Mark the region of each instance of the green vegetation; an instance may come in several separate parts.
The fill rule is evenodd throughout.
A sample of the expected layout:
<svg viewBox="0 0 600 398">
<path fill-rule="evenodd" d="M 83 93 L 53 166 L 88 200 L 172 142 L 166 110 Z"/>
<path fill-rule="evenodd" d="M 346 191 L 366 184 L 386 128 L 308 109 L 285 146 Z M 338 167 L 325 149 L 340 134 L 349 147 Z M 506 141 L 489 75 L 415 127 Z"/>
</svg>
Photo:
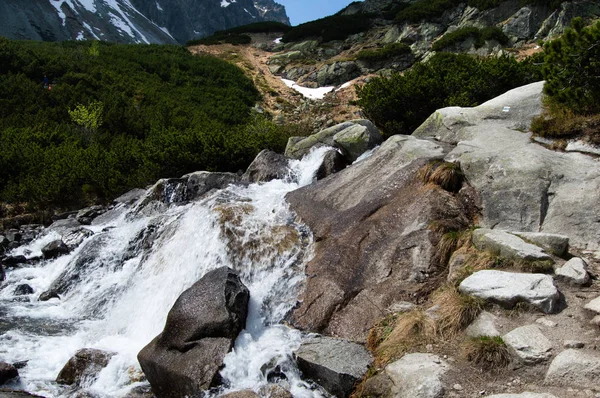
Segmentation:
<svg viewBox="0 0 600 398">
<path fill-rule="evenodd" d="M 64 208 L 81 206 L 89 202 L 107 200 L 133 187 L 141 187 L 161 177 L 177 176 L 196 170 L 237 171 L 246 167 L 261 149 L 283 150 L 287 138 L 281 127 L 251 114 L 251 108 L 260 97 L 251 81 L 237 67 L 212 57 L 193 56 L 184 47 L 149 45 L 121 45 L 92 42 L 74 42 L 52 43 L 10 41 L 0 37 L 0 202 L 27 202 L 36 207 Z M 42 81 L 46 73 L 51 83 L 50 90 L 44 89 Z"/>
<path fill-rule="evenodd" d="M 292 29 L 292 27 L 286 24 L 280 22 L 272 21 L 266 21 L 264 22 L 260 22 L 239 26 L 232 28 L 224 30 L 218 31 L 214 34 L 219 34 L 223 35 L 230 34 L 255 33 L 275 33 L 282 32 L 284 33 Z"/>
<path fill-rule="evenodd" d="M 596 144 L 600 143 L 600 22 L 585 28 L 583 21 L 578 18 L 573 20 L 572 28 L 568 29 L 562 37 L 544 45 L 545 59 L 543 74 L 546 81 L 544 88 L 546 98 L 547 112 L 534 120 L 531 127 L 533 132 L 543 136 L 563 138 L 582 136 L 589 141 Z"/>
<path fill-rule="evenodd" d="M 473 38 L 475 47 L 478 48 L 482 47 L 486 41 L 494 40 L 498 41 L 501 45 L 505 45 L 509 43 L 509 38 L 503 33 L 501 29 L 495 26 L 492 26 L 481 29 L 474 27 L 466 27 L 458 29 L 456 31 L 446 34 L 432 45 L 432 49 L 435 51 L 441 51 L 464 41 L 469 38 Z"/>
<path fill-rule="evenodd" d="M 298 25 L 285 33 L 282 39 L 283 42 L 295 42 L 305 40 L 309 38 L 321 38 L 323 42 L 327 42 L 335 40 L 345 40 L 348 36 L 366 31 L 372 26 L 371 14 L 355 14 L 353 15 L 334 15 L 313 21 Z"/>
<path fill-rule="evenodd" d="M 474 106 L 501 94 L 508 90 L 522 85 L 541 80 L 539 68 L 531 62 L 517 62 L 514 58 L 506 56 L 498 58 L 477 58 L 462 54 L 438 53 L 427 62 L 414 65 L 412 69 L 402 74 L 395 74 L 388 78 L 384 77 L 375 78 L 357 90 L 358 98 L 357 103 L 369 118 L 388 135 L 399 134 L 410 134 L 437 109 L 448 106 Z"/>
<path fill-rule="evenodd" d="M 391 59 L 391 58 L 403 55 L 411 54 L 412 51 L 409 45 L 402 43 L 392 43 L 384 46 L 385 47 L 374 49 L 366 49 L 362 50 L 358 53 L 356 58 L 363 61 L 370 62 L 376 62 Z"/>
<path fill-rule="evenodd" d="M 226 44 L 241 45 L 250 44 L 252 41 L 251 37 L 245 34 L 239 34 L 235 33 L 227 34 L 217 34 L 199 39 L 191 40 L 186 43 L 187 46 L 200 45 L 213 45 Z"/>
<path fill-rule="evenodd" d="M 462 350 L 464 356 L 467 360 L 476 364 L 486 370 L 490 370 L 507 367 L 511 360 L 511 355 L 506 345 L 501 337 L 497 336 L 483 336 L 471 339 L 463 345 Z"/>
</svg>

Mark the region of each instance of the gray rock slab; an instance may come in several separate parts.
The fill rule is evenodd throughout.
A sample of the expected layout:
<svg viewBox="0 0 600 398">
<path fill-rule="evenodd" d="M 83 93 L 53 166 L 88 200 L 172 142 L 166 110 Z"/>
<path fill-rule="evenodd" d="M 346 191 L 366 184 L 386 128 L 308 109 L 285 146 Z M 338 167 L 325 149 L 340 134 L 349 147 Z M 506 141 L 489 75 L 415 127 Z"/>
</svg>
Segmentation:
<svg viewBox="0 0 600 398">
<path fill-rule="evenodd" d="M 353 385 L 365 375 L 374 358 L 364 346 L 346 340 L 327 337 L 315 337 L 303 342 L 296 354 L 298 365 L 304 376 L 318 383 L 330 393 L 341 398 L 349 396 L 353 390 Z"/>
<path fill-rule="evenodd" d="M 459 289 L 462 293 L 481 298 L 500 305 L 505 308 L 513 308 L 517 303 L 522 302 L 528 303 L 546 313 L 553 313 L 559 311 L 562 305 L 560 293 L 554 284 L 553 278 L 549 275 L 537 274 L 526 274 L 492 270 L 484 270 L 475 273 L 468 277 L 459 285 Z"/>
<path fill-rule="evenodd" d="M 588 270 L 587 263 L 583 259 L 575 257 L 565 263 L 562 267 L 555 269 L 555 276 L 559 279 L 561 279 L 571 284 L 576 285 L 587 285 L 590 281 L 590 276 Z"/>
<path fill-rule="evenodd" d="M 589 214 L 600 214 L 600 170 L 598 159 L 583 154 L 556 152 L 530 140 L 531 134 L 527 133 L 533 117 L 541 113 L 542 81 L 512 90 L 475 108 L 450 107 L 439 110 L 435 113 L 414 132 L 413 136 L 420 138 L 429 137 L 457 145 L 446 157 L 446 161 L 458 161 L 468 181 L 478 192 L 482 202 L 481 226 L 513 231 L 544 232 L 569 236 L 571 245 L 583 249 L 600 250 L 600 219 Z"/>
<path fill-rule="evenodd" d="M 445 391 L 444 385 L 442 379 L 444 375 L 450 368 L 447 362 L 436 355 L 421 353 L 406 354 L 401 359 L 386 366 L 385 371 L 394 384 L 393 391 L 395 398 L 438 398 L 443 396 Z"/>
<path fill-rule="evenodd" d="M 504 257 L 516 260 L 535 261 L 552 261 L 551 256 L 546 253 L 538 246 L 526 242 L 519 237 L 508 232 L 499 230 L 493 230 L 485 228 L 481 228 L 473 231 L 473 242 L 476 248 L 480 250 L 488 250 L 498 254 Z"/>
<path fill-rule="evenodd" d="M 500 334 L 495 325 L 498 318 L 494 315 L 484 310 L 475 320 L 475 321 L 468 326 L 465 331 L 469 337 L 494 336 L 499 336 Z"/>
<path fill-rule="evenodd" d="M 584 306 L 584 308 L 590 311 L 600 314 L 600 297 L 598 297 L 590 302 Z"/>
<path fill-rule="evenodd" d="M 553 346 L 550 340 L 544 336 L 544 335 L 536 325 L 526 325 L 513 330 L 502 337 L 504 342 L 515 357 L 524 363 L 530 365 L 545 361 L 551 358 Z"/>
<path fill-rule="evenodd" d="M 600 156 L 600 147 L 592 145 L 580 140 L 573 141 L 569 141 L 565 150 L 567 152 L 579 152 L 593 155 Z"/>
<path fill-rule="evenodd" d="M 547 233 L 533 232 L 510 232 L 513 234 L 542 248 L 552 254 L 559 256 L 563 256 L 567 252 L 569 243 L 569 237 L 564 235 Z"/>
<path fill-rule="evenodd" d="M 343 130 L 335 134 L 333 138 L 335 145 L 341 149 L 351 163 L 354 161 L 363 153 L 381 143 L 382 137 L 377 127 L 373 125 L 370 121 L 362 119 L 360 120 L 353 121 L 354 125 Z"/>
<path fill-rule="evenodd" d="M 570 386 L 578 388 L 598 388 L 600 377 L 600 354 L 593 352 L 573 349 L 569 349 L 562 352 L 556 356 L 550 365 L 545 377 L 545 383 L 552 385 L 566 386 Z"/>
</svg>

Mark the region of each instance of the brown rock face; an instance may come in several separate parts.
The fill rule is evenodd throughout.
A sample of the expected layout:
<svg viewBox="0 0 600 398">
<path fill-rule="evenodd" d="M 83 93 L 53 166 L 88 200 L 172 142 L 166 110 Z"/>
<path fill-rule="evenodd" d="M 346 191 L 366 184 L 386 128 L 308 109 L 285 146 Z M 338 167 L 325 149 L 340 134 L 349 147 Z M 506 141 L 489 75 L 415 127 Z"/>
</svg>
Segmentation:
<svg viewBox="0 0 600 398">
<path fill-rule="evenodd" d="M 80 385 L 88 379 L 97 377 L 101 370 L 106 367 L 114 353 L 110 353 L 95 349 L 88 349 L 80 349 L 67 363 L 60 372 L 56 379 L 57 383 L 69 385 Z"/>
<path fill-rule="evenodd" d="M 425 185 L 416 177 L 417 171 L 429 161 L 443 155 L 443 149 L 434 143 L 405 136 L 397 136 L 389 139 L 373 156 L 346 169 L 327 179 L 288 194 L 287 199 L 299 217 L 312 229 L 315 239 L 315 256 L 306 268 L 307 284 L 300 304 L 291 314 L 291 322 L 298 328 L 325 333 L 364 343 L 369 329 L 386 314 L 386 309 L 397 302 L 413 298 L 415 293 L 426 287 L 422 283 L 438 272 L 439 257 L 435 248 L 442 234 L 433 230 L 432 225 L 450 224 L 460 228 L 469 224 L 468 205 L 462 200 L 463 194 L 454 195 L 434 185 Z"/>
</svg>

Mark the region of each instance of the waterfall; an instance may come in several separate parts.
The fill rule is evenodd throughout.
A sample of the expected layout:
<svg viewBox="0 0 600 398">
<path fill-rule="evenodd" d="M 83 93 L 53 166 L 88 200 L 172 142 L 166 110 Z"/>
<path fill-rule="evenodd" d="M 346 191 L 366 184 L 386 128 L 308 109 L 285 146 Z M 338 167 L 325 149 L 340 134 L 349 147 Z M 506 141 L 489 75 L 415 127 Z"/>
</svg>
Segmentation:
<svg viewBox="0 0 600 398">
<path fill-rule="evenodd" d="M 223 391 L 246 389 L 260 390 L 273 374 L 285 375 L 286 386 L 296 397 L 315 397 L 323 395 L 318 389 L 301 380 L 291 357 L 300 344 L 301 333 L 280 323 L 295 304 L 304 281 L 304 266 L 309 257 L 312 238 L 307 228 L 295 221 L 284 199 L 286 193 L 312 182 L 327 148 L 319 148 L 300 161 L 290 161 L 290 174 L 287 179 L 245 186 L 232 185 L 190 203 L 152 206 L 141 200 L 132 205 L 119 205 L 95 220 L 89 228 L 95 233 L 68 255 L 9 271 L 0 291 L 0 360 L 7 362 L 28 361 L 27 366 L 20 370 L 21 380 L 12 387 L 49 397 L 67 396 L 70 391 L 54 382 L 59 372 L 72 355 L 81 348 L 95 348 L 116 353 L 97 378 L 84 386 L 89 393 L 103 397 L 120 397 L 143 383 L 136 354 L 162 330 L 169 310 L 179 295 L 209 271 L 222 266 L 229 266 L 238 272 L 251 294 L 247 325 L 236 341 L 234 349 L 225 359 L 225 367 L 221 373 L 224 383 Z M 23 254 L 30 258 L 40 256 L 43 245 L 61 236 L 56 232 L 47 232 L 33 242 L 17 249 L 12 254 Z M 65 289 L 59 300 L 37 301 L 39 294 L 56 285 L 57 279 Z M 35 294 L 16 297 L 13 290 L 23 282 L 33 287 Z"/>
</svg>

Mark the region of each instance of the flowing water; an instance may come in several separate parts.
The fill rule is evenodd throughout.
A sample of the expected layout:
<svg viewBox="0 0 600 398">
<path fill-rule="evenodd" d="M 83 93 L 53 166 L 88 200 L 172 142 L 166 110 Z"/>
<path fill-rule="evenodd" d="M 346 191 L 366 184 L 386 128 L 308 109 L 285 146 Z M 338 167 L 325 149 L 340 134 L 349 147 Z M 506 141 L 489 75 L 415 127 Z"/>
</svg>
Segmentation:
<svg viewBox="0 0 600 398">
<path fill-rule="evenodd" d="M 310 254 L 311 235 L 305 227 L 296 223 L 284 199 L 286 193 L 312 182 L 326 150 L 322 148 L 313 152 L 301 161 L 290 161 L 290 177 L 261 184 L 229 187 L 187 204 L 143 205 L 142 200 L 131 206 L 120 205 L 101 216 L 88 228 L 95 232 L 71 253 L 54 260 L 43 261 L 34 266 L 10 270 L 0 292 L 0 360 L 7 362 L 28 361 L 27 366 L 20 370 L 21 380 L 14 387 L 49 397 L 67 396 L 70 392 L 54 382 L 60 370 L 73 354 L 81 348 L 95 348 L 116 353 L 96 379 L 88 381 L 85 387 L 88 392 L 101 397 L 117 397 L 125 395 L 133 388 L 144 384 L 136 354 L 162 330 L 168 312 L 179 295 L 209 271 L 222 266 L 229 266 L 238 272 L 251 293 L 247 325 L 236 341 L 234 350 L 227 356 L 222 374 L 226 391 L 249 389 L 259 391 L 275 373 L 295 397 L 314 397 L 323 395 L 317 389 L 301 380 L 291 355 L 300 345 L 301 333 L 280 323 L 294 305 L 304 281 L 304 265 Z M 49 232 L 28 245 L 15 250 L 12 254 L 25 254 L 29 257 L 40 256 L 43 245 L 61 236 L 56 232 Z M 60 300 L 37 301 L 38 295 L 48 289 L 57 278 L 68 286 Z M 14 289 L 23 283 L 29 284 L 36 293 L 15 298 Z"/>
</svg>

